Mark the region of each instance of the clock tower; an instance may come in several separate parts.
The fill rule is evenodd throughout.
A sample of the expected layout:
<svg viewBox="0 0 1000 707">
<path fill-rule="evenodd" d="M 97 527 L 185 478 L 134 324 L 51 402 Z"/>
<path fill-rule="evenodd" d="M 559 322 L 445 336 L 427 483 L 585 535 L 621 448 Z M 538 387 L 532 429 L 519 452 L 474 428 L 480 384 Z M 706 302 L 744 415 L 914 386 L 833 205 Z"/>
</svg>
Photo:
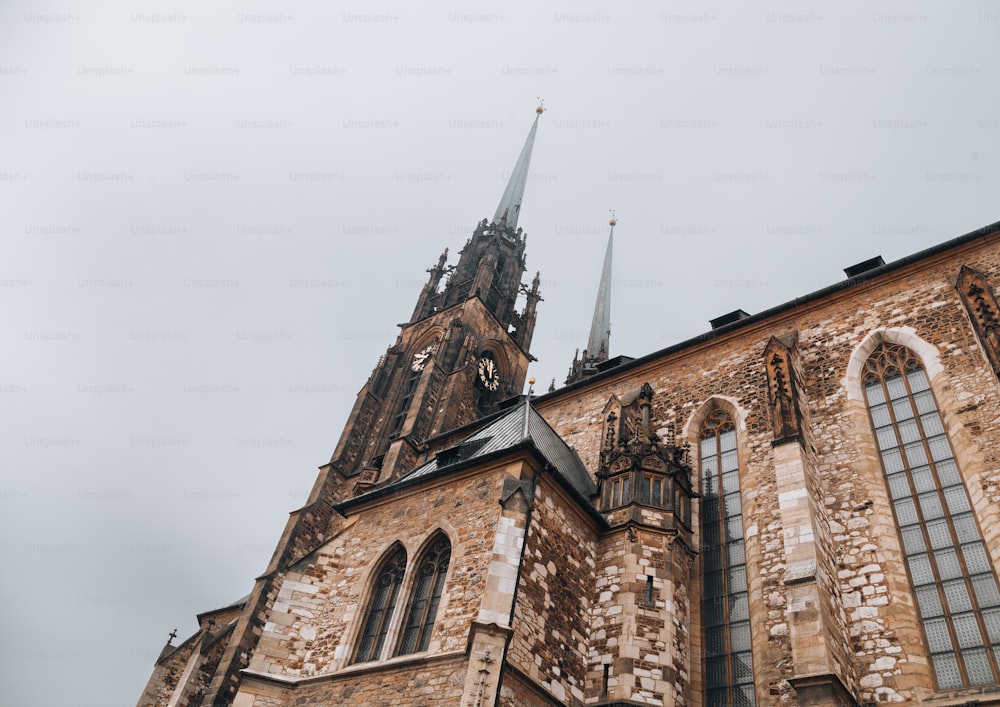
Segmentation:
<svg viewBox="0 0 1000 707">
<path fill-rule="evenodd" d="M 521 392 L 531 357 L 529 350 L 540 295 L 538 274 L 529 285 L 524 284 L 526 234 L 517 226 L 541 108 L 540 107 L 493 219 L 480 221 L 460 252 L 457 263 L 449 266 L 447 249 L 432 268 L 411 316 L 359 392 L 347 424 L 328 467 L 347 482 L 342 488 L 351 494 L 395 478 L 415 467 L 425 439 L 494 412 L 501 401 Z"/>
<path fill-rule="evenodd" d="M 334 510 L 334 504 L 403 475 L 417 466 L 426 439 L 496 411 L 500 402 L 521 392 L 531 357 L 529 351 L 540 294 L 538 273 L 529 285 L 524 285 L 526 237 L 518 223 L 538 121 L 544 109 L 540 107 L 493 219 L 480 221 L 460 252 L 457 263 L 449 266 L 447 248 L 432 268 L 409 321 L 401 325 L 399 336 L 379 360 L 367 382 L 362 386 L 330 462 L 322 466 L 305 505 L 292 512 L 265 572 L 257 578 L 200 705 L 230 704 L 264 627 L 265 618 L 274 601 L 277 582 L 287 568 L 337 533 L 343 520 Z"/>
</svg>

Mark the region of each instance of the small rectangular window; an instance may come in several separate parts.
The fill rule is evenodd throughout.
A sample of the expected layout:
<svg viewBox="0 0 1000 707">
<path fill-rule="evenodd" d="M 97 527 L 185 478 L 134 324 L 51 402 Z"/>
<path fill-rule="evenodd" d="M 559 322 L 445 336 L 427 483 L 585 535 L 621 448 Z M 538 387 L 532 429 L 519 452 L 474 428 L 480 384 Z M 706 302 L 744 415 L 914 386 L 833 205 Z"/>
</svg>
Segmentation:
<svg viewBox="0 0 1000 707">
<path fill-rule="evenodd" d="M 651 494 L 650 490 L 651 482 L 651 478 L 644 475 L 641 480 L 640 489 L 640 502 L 644 505 L 650 505 L 651 501 Z"/>
</svg>

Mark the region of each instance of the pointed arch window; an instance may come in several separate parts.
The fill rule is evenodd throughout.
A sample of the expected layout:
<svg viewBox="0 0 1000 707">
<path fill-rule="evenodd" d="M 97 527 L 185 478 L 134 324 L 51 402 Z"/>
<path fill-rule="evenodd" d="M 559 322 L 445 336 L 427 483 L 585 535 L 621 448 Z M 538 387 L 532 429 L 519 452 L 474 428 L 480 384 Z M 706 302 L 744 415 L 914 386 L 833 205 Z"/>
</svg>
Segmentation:
<svg viewBox="0 0 1000 707">
<path fill-rule="evenodd" d="M 701 510 L 701 534 L 703 578 L 702 619 L 703 629 L 705 705 L 755 706 L 748 598 L 736 433 L 736 426 L 727 411 L 717 409 L 707 416 L 699 436 L 699 451 L 702 489 Z"/>
<path fill-rule="evenodd" d="M 868 358 L 862 376 L 866 399 L 918 609 L 929 651 L 938 689 L 953 689 L 1000 682 L 1000 590 L 923 365 L 911 351 L 903 346 L 883 343 Z"/>
<path fill-rule="evenodd" d="M 384 560 L 381 568 L 376 576 L 357 648 L 352 662 L 357 663 L 376 660 L 380 657 L 388 631 L 391 618 L 394 612 L 406 565 L 406 554 L 404 548 L 398 547 Z"/>
<path fill-rule="evenodd" d="M 428 650 L 432 631 L 442 594 L 450 557 L 450 544 L 445 537 L 439 536 L 426 551 L 417 566 L 416 577 L 406 609 L 406 616 L 396 655 L 401 655 Z"/>
</svg>

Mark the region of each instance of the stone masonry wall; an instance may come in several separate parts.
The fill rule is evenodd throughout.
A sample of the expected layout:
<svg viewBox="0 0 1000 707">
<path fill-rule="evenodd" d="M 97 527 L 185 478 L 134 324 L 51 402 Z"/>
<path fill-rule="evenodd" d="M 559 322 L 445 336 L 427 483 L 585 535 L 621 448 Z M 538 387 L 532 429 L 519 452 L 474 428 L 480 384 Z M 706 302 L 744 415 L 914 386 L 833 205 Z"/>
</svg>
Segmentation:
<svg viewBox="0 0 1000 707">
<path fill-rule="evenodd" d="M 178 707 L 190 707 L 199 705 L 209 687 L 227 644 L 223 636 L 208 645 L 203 654 L 202 661 L 194 675 L 190 679 L 184 695 L 178 702 Z"/>
<path fill-rule="evenodd" d="M 839 660 L 853 662 L 841 670 L 848 684 L 856 673 L 862 700 L 916 704 L 934 693 L 923 642 L 874 439 L 863 402 L 850 398 L 847 370 L 852 355 L 874 331 L 888 330 L 923 341 L 939 353 L 940 372 L 930 371 L 933 389 L 994 563 L 1000 558 L 1000 439 L 994 421 L 1000 418 L 1000 391 L 952 283 L 963 263 L 985 273 L 995 288 L 1000 288 L 1000 245 L 991 237 L 845 290 L 685 348 L 590 385 L 538 399 L 536 407 L 574 449 L 592 472 L 597 469 L 602 409 L 611 394 L 622 394 L 648 381 L 654 389 L 653 412 L 654 427 L 673 422 L 679 432 L 704 403 L 715 396 L 731 402 L 742 418 L 739 436 L 742 485 L 758 699 L 761 704 L 796 702 L 785 681 L 794 674 L 784 623 L 785 607 L 783 530 L 777 520 L 770 421 L 762 353 L 769 336 L 798 332 L 798 368 L 809 420 L 810 464 L 818 475 L 819 528 L 832 540 L 822 561 L 834 569 L 838 586 L 828 588 L 833 601 L 843 607 L 830 633 L 849 635 L 848 645 L 840 646 Z M 697 429 L 690 429 L 687 441 L 696 442 Z"/>
<path fill-rule="evenodd" d="M 821 461 L 817 453 L 815 435 L 817 427 L 812 424 L 810 400 L 803 384 L 807 379 L 803 372 L 800 353 L 796 347 L 792 359 L 795 379 L 798 383 L 796 393 L 801 419 L 801 443 L 798 449 L 802 457 L 811 499 L 812 527 L 815 537 L 817 569 L 816 579 L 819 598 L 824 604 L 825 629 L 830 637 L 828 648 L 834 672 L 852 694 L 858 694 L 858 683 L 849 638 L 848 616 L 845 608 L 839 580 L 840 565 L 837 559 L 836 546 L 841 544 L 834 537 L 831 517 L 824 512 L 827 493 L 824 477 L 819 472 Z"/>
<path fill-rule="evenodd" d="M 573 502 L 559 489 L 551 477 L 542 475 L 537 487 L 515 606 L 514 633 L 508 652 L 508 661 L 553 695 L 558 704 L 576 704 L 584 700 L 587 673 L 586 658 L 590 636 L 590 598 L 594 581 L 597 545 L 594 525 L 572 508 Z"/>
<path fill-rule="evenodd" d="M 848 381 L 858 399 L 851 400 L 844 382 L 846 362 L 871 332 L 884 329 L 900 333 L 903 343 L 913 349 L 929 344 L 943 369 L 935 376 L 931 361 L 924 360 L 943 419 L 989 547 L 996 548 L 997 496 L 988 489 L 998 467 L 997 438 L 984 433 L 984 422 L 999 416 L 996 376 L 989 369 L 950 279 L 968 259 L 959 257 L 881 287 L 866 287 L 845 310 L 839 326 L 817 317 L 802 328 L 803 340 L 814 342 L 808 351 L 811 399 L 817 424 L 817 449 L 827 495 L 824 500 L 837 553 L 838 574 L 863 700 L 916 704 L 935 692 L 924 650 L 924 641 L 915 609 L 890 502 L 865 405 L 860 400 L 860 381 Z M 999 258 L 994 249 L 988 263 L 982 256 L 972 259 L 973 267 L 987 271 L 995 283 Z"/>
<path fill-rule="evenodd" d="M 833 640 L 830 649 L 834 662 L 834 671 L 853 695 L 858 692 L 858 678 L 850 638 L 849 611 L 840 579 L 841 563 L 839 559 L 843 539 L 839 535 L 842 529 L 829 513 L 825 513 L 828 494 L 828 481 L 816 472 L 821 465 L 811 438 L 806 446 L 807 467 L 820 483 L 813 484 L 814 506 L 820 513 L 814 524 L 818 545 L 822 548 L 819 559 L 824 571 L 816 573 L 821 595 L 828 603 L 827 619 L 830 623 L 827 628 Z"/>
<path fill-rule="evenodd" d="M 588 656 L 590 670 L 586 702 L 595 702 L 604 696 L 604 668 L 608 666 L 607 696 L 650 704 L 687 704 L 689 626 L 687 620 L 689 610 L 686 591 L 677 591 L 679 586 L 686 587 L 690 566 L 689 557 L 682 544 L 664 532 L 618 528 L 603 535 L 600 541 L 594 603 L 591 610 L 591 637 Z M 647 578 L 651 578 L 652 593 L 647 602 Z"/>
<path fill-rule="evenodd" d="M 589 644 L 588 660 L 590 669 L 590 679 L 588 683 L 588 695 L 594 702 L 594 696 L 604 696 L 604 665 L 609 664 L 609 689 L 617 688 L 623 676 L 610 672 L 616 668 L 614 664 L 619 652 L 623 629 L 622 614 L 626 607 L 624 599 L 621 595 L 623 578 L 626 569 L 623 565 L 629 552 L 631 543 L 625 529 L 620 528 L 602 536 L 598 546 L 598 567 L 595 582 L 595 598 L 591 610 L 591 640 Z M 634 596 L 631 591 L 628 598 L 629 608 L 634 610 Z M 631 567 L 633 575 L 637 567 Z"/>
<path fill-rule="evenodd" d="M 654 390 L 652 417 L 655 429 L 670 422 L 678 432 L 678 442 L 689 441 L 692 445 L 692 456 L 697 456 L 697 430 L 686 440 L 681 432 L 692 415 L 705 416 L 705 403 L 716 396 L 726 396 L 724 401 L 737 418 L 749 591 L 755 631 L 755 675 L 761 704 L 773 700 L 770 688 L 788 690 L 783 681 L 791 676 L 787 629 L 782 611 L 769 613 L 768 606 L 787 606 L 782 581 L 784 569 L 784 550 L 781 525 L 776 513 L 777 497 L 771 443 L 773 437 L 767 405 L 766 376 L 761 360 L 764 347 L 772 331 L 734 338 L 730 346 L 704 346 L 686 356 L 659 362 L 583 390 L 536 403 L 539 411 L 577 452 L 592 473 L 596 470 L 601 438 L 601 411 L 611 394 L 621 395 L 649 381 Z M 699 631 L 700 581 L 692 595 L 693 629 Z M 700 655 L 696 664 L 700 672 Z"/>
<path fill-rule="evenodd" d="M 296 705 L 355 705 L 367 707 L 453 707 L 460 702 L 468 663 L 461 658 L 451 661 L 429 665 L 422 661 L 390 670 L 363 671 L 283 689 L 261 689 L 260 693 L 255 694 L 260 687 L 250 679 L 236 707 L 289 707 Z"/>
<path fill-rule="evenodd" d="M 401 622 L 402 607 L 412 582 L 412 569 L 423 546 L 436 530 L 443 530 L 453 544 L 443 600 L 439 608 L 430 646 L 431 653 L 464 651 L 471 621 L 476 617 L 484 589 L 500 507 L 498 503 L 503 477 L 502 468 L 473 477 L 455 478 L 434 487 L 397 495 L 390 501 L 348 518 L 345 529 L 287 573 L 250 666 L 251 670 L 291 677 L 307 677 L 340 669 L 349 662 L 375 565 L 393 543 L 399 542 L 406 548 L 408 569 L 401 591 L 393 626 Z M 390 630 L 390 641 L 398 632 Z"/>
<path fill-rule="evenodd" d="M 522 676 L 508 668 L 505 672 L 501 691 L 498 702 L 498 707 L 557 707 L 562 704 L 526 680 Z"/>
<path fill-rule="evenodd" d="M 179 646 L 168 656 L 158 663 L 144 692 L 138 703 L 138 707 L 158 707 L 166 705 L 177 686 L 182 674 L 194 648 L 197 644 L 197 638 L 193 637 L 187 642 Z"/>
</svg>

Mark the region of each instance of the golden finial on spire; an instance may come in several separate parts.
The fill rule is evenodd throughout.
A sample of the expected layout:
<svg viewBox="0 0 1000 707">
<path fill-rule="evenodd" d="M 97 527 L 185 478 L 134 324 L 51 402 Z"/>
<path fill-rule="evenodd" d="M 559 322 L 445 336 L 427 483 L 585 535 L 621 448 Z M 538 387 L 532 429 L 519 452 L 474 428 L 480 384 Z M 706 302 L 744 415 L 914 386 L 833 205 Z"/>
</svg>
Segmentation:
<svg viewBox="0 0 1000 707">
<path fill-rule="evenodd" d="M 609 220 L 609 224 L 612 228 L 613 227 L 617 224 L 617 221 L 615 215 L 615 211 L 612 209 L 608 209 L 611 214 L 611 219 Z"/>
<path fill-rule="evenodd" d="M 544 103 L 544 99 L 538 98 L 539 104 L 536 108 L 536 113 L 540 115 L 545 111 Z"/>
</svg>

